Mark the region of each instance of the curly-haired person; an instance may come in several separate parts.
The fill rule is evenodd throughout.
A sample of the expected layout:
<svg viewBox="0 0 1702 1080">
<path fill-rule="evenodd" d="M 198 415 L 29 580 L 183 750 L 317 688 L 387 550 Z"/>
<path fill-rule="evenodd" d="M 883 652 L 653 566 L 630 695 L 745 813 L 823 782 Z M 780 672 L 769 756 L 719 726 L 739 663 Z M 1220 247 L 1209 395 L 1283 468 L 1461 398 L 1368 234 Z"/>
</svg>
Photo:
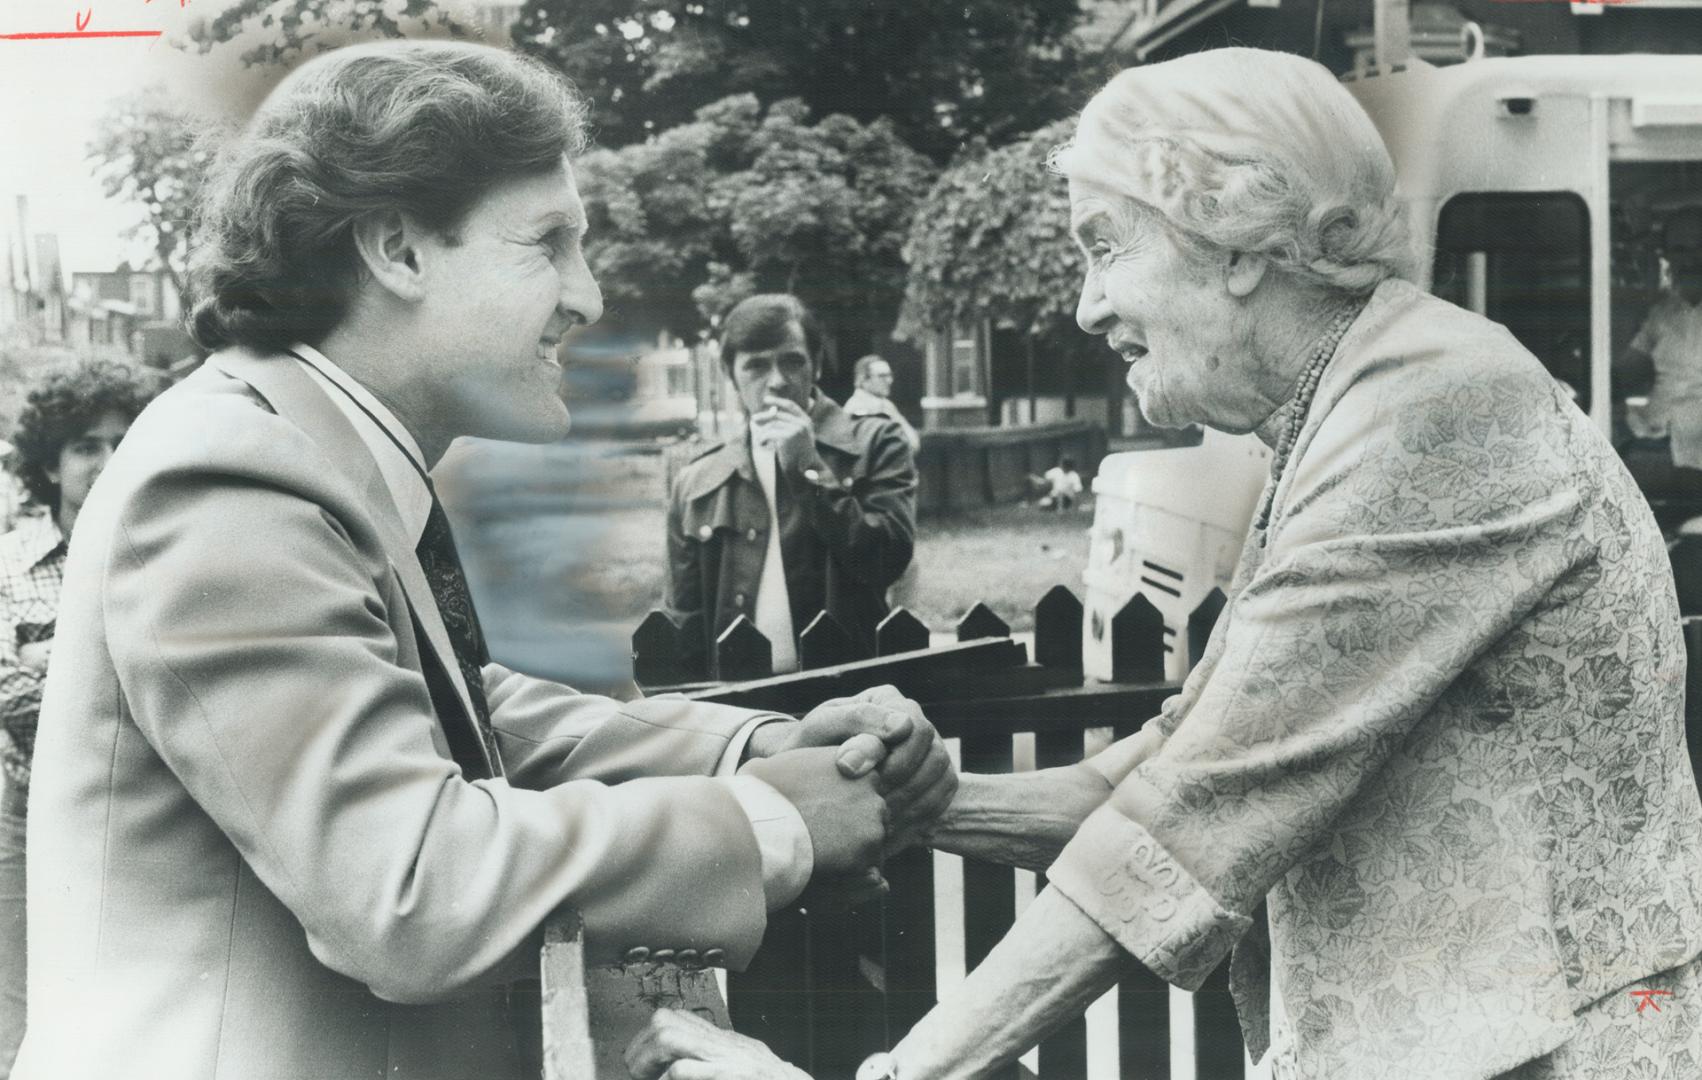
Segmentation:
<svg viewBox="0 0 1702 1080">
<path fill-rule="evenodd" d="M 23 1032 L 25 1016 L 25 826 L 30 766 L 43 681 L 51 647 L 68 538 L 87 494 L 136 416 L 161 387 L 158 377 L 146 369 L 118 361 L 88 361 L 49 372 L 32 387 L 17 423 L 11 465 L 28 494 L 28 503 L 46 512 L 20 516 L 14 529 L 0 538 L 0 751 L 4 782 L 0 798 L 0 1079 L 8 1076 Z"/>
</svg>

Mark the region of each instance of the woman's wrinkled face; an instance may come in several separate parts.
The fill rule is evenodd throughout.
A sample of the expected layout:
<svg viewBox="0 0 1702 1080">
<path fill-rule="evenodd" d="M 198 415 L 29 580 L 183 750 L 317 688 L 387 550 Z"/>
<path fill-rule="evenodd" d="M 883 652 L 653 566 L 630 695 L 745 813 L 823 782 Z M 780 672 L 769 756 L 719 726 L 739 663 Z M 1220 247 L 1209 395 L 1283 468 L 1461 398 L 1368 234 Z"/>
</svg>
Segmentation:
<svg viewBox="0 0 1702 1080">
<path fill-rule="evenodd" d="M 1203 264 L 1179 247 L 1156 215 L 1118 193 L 1088 181 L 1070 180 L 1072 232 L 1088 263 L 1077 311 L 1078 324 L 1088 333 L 1106 336 L 1109 345 L 1130 365 L 1126 379 L 1148 421 L 1162 427 L 1182 427 L 1196 422 L 1234 433 L 1249 432 L 1269 414 L 1273 406 L 1257 385 L 1240 303 L 1227 289 L 1222 268 Z"/>
</svg>

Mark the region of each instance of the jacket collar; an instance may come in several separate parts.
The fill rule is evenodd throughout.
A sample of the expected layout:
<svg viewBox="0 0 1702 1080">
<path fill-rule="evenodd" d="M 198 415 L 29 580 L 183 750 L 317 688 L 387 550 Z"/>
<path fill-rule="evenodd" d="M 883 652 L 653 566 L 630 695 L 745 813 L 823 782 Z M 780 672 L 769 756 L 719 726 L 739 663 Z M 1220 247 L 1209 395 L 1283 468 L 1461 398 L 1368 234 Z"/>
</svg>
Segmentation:
<svg viewBox="0 0 1702 1080">
<path fill-rule="evenodd" d="M 365 497 L 363 504 L 380 532 L 392 561 L 412 552 L 394 499 L 377 464 L 363 439 L 327 394 L 291 355 L 264 356 L 245 350 L 232 349 L 210 355 L 205 365 L 249 385 L 279 414 L 299 428 L 334 461 L 338 462 Z"/>
<path fill-rule="evenodd" d="M 363 506 L 370 515 L 391 564 L 400 579 L 405 594 L 434 651 L 460 697 L 466 718 L 476 716 L 447 632 L 415 550 L 415 540 L 409 537 L 390 489 L 369 448 L 344 414 L 307 372 L 300 360 L 290 355 L 263 356 L 243 350 L 228 350 L 209 357 L 205 365 L 251 386 L 281 416 L 293 423 L 326 452 L 328 458 L 341 464 L 364 496 Z"/>
<path fill-rule="evenodd" d="M 680 494 L 688 501 L 697 499 L 723 486 L 736 474 L 749 483 L 757 483 L 751 452 L 747 426 L 693 462 L 694 468 Z M 809 411 L 816 443 L 851 456 L 860 455 L 862 446 L 855 433 L 855 420 L 817 388 Z"/>
</svg>

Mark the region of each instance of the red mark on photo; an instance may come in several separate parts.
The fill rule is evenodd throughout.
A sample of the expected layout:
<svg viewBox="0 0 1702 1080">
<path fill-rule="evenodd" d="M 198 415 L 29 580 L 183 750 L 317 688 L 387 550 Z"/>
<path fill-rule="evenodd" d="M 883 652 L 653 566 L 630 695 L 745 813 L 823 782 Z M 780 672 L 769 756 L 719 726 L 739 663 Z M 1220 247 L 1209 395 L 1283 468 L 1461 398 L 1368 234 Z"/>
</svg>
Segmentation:
<svg viewBox="0 0 1702 1080">
<path fill-rule="evenodd" d="M 156 30 L 91 31 L 87 29 L 92 19 L 92 6 L 84 11 L 73 13 L 75 30 L 63 32 L 32 32 L 0 34 L 0 40 L 27 41 L 97 39 L 139 37 L 158 38 L 164 32 Z"/>
<path fill-rule="evenodd" d="M 1640 1015 L 1646 1007 L 1652 1007 L 1657 1013 L 1662 1011 L 1659 1004 L 1655 999 L 1660 996 L 1672 996 L 1673 992 L 1669 990 L 1659 989 L 1638 989 L 1629 992 L 1631 996 L 1639 999 L 1637 1011 Z"/>
</svg>

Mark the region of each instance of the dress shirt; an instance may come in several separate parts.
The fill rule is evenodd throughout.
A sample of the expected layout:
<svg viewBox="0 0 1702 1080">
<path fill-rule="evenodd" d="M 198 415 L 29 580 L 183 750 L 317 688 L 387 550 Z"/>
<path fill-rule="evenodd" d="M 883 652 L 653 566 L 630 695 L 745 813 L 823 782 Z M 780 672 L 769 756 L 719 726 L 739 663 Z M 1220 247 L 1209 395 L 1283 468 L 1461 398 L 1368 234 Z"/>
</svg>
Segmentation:
<svg viewBox="0 0 1702 1080">
<path fill-rule="evenodd" d="M 754 438 L 751 448 L 753 463 L 768 509 L 768 537 L 755 602 L 755 625 L 771 644 L 771 669 L 776 675 L 798 670 L 795 633 L 781 547 L 780 528 L 777 510 L 777 456 L 773 445 L 756 445 Z"/>
<path fill-rule="evenodd" d="M 26 792 L 45 671 L 22 663 L 19 654 L 22 645 L 51 639 L 56 618 L 67 543 L 52 513 L 21 517 L 13 530 L 0 537 L 0 733 L 0 758 L 7 781 L 19 793 Z"/>
<path fill-rule="evenodd" d="M 298 343 L 290 349 L 351 425 L 374 458 L 394 501 L 411 545 L 417 545 L 430 513 L 433 494 L 425 479 L 424 455 L 407 429 L 377 397 L 315 348 Z M 717 768 L 716 776 L 726 783 L 750 821 L 760 852 L 765 899 L 771 911 L 791 901 L 802 891 L 813 869 L 813 849 L 807 827 L 794 805 L 769 784 L 755 777 L 735 774 L 752 734 L 759 725 L 786 719 L 772 716 L 752 719 L 732 739 Z"/>
</svg>

